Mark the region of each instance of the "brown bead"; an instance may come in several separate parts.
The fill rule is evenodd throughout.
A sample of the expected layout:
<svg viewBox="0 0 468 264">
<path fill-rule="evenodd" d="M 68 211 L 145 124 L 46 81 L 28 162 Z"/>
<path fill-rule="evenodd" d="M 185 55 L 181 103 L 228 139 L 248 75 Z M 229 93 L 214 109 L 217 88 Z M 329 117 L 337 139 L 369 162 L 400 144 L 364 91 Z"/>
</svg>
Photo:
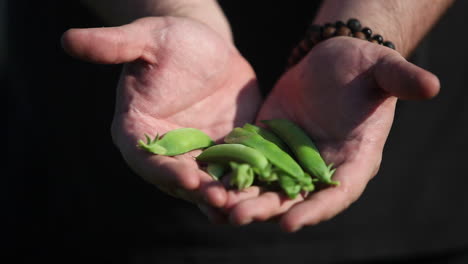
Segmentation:
<svg viewBox="0 0 468 264">
<path fill-rule="evenodd" d="M 325 27 L 322 33 L 322 37 L 323 39 L 327 39 L 334 36 L 335 32 L 336 32 L 336 28 L 332 26 L 328 26 L 326 27 Z"/>
<path fill-rule="evenodd" d="M 356 38 L 360 39 L 365 40 L 367 39 L 366 35 L 362 32 L 358 31 L 359 32 L 355 32 L 353 36 Z"/>
<path fill-rule="evenodd" d="M 314 32 L 310 32 L 308 36 L 308 37 L 310 41 L 312 46 L 314 46 L 322 40 L 321 32 L 320 31 L 316 31 Z"/>
<path fill-rule="evenodd" d="M 371 42 L 377 44 L 379 44 L 379 41 L 375 39 L 370 39 L 372 40 L 368 40 Z"/>
<path fill-rule="evenodd" d="M 338 36 L 351 36 L 352 34 L 351 30 L 347 27 L 346 26 L 342 26 L 336 30 L 335 35 Z"/>
<path fill-rule="evenodd" d="M 307 38 L 305 38 L 299 43 L 299 47 L 304 51 L 308 52 L 313 46 L 313 45 L 310 39 L 306 37 Z"/>
<path fill-rule="evenodd" d="M 290 57 L 288 59 L 288 66 L 291 67 L 296 64 L 300 61 L 301 61 L 303 57 L 307 54 L 307 51 L 304 51 L 300 46 L 296 46 L 291 53 Z"/>
<path fill-rule="evenodd" d="M 289 57 L 287 64 L 287 68 L 289 68 L 293 66 L 298 63 L 299 59 L 294 57 Z"/>
<path fill-rule="evenodd" d="M 299 49 L 296 47 L 292 50 L 291 55 L 290 57 L 295 58 L 300 57 L 300 53 L 301 53 L 300 49 Z"/>
<path fill-rule="evenodd" d="M 304 50 L 298 46 L 295 48 L 294 49 L 292 53 L 292 57 L 296 58 L 298 60 L 302 59 L 308 51 Z"/>
<path fill-rule="evenodd" d="M 301 58 L 297 58 L 292 56 L 288 58 L 287 66 L 288 65 L 290 67 L 296 64 L 297 64 L 300 59 Z"/>
</svg>

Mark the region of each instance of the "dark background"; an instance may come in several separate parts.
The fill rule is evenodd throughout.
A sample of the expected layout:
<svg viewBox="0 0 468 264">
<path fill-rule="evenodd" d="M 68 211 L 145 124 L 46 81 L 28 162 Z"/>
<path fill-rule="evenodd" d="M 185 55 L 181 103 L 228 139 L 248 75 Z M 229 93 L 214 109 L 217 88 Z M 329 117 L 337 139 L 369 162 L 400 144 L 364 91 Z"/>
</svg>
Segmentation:
<svg viewBox="0 0 468 264">
<path fill-rule="evenodd" d="M 110 129 L 116 87 L 120 66 L 94 65 L 75 60 L 67 56 L 60 47 L 60 35 L 69 28 L 102 26 L 106 25 L 76 1 L 13 1 L 2 2 L 1 54 L 1 81 L 7 92 L 7 174 L 2 176 L 1 193 L 2 207 L 0 236 L 4 243 L 7 254 L 20 262 L 42 259 L 67 263 L 83 261 L 119 262 L 136 261 L 140 258 L 163 260 L 165 255 L 186 253 L 194 258 L 185 259 L 189 264 L 207 252 L 200 250 L 193 254 L 192 248 L 209 248 L 209 256 L 222 256 L 222 247 L 242 248 L 252 242 L 252 251 L 265 252 L 272 249 L 259 249 L 258 244 L 288 243 L 290 251 L 314 248 L 324 255 L 323 261 L 335 255 L 336 260 L 349 259 L 435 258 L 468 248 L 468 196 L 466 192 L 467 122 L 467 84 L 466 19 L 467 1 L 459 1 L 426 38 L 411 59 L 419 65 L 437 74 L 442 82 L 442 93 L 431 102 L 399 102 L 395 123 L 385 150 L 381 172 L 370 184 L 362 198 L 346 212 L 335 219 L 301 234 L 285 236 L 268 224 L 235 230 L 236 238 L 228 236 L 234 231 L 223 228 L 211 230 L 205 218 L 190 205 L 163 195 L 130 171 L 111 142 Z M 291 1 L 283 5 L 269 1 L 221 1 L 232 24 L 237 46 L 254 67 L 265 91 L 271 87 L 283 70 L 288 53 L 300 38 L 314 14 L 317 1 Z M 304 248 L 293 243 L 307 239 L 316 241 Z M 278 252 L 267 252 L 273 259 L 282 260 Z M 219 232 L 218 236 L 203 236 L 211 232 Z M 256 242 L 249 241 L 251 236 L 257 237 Z M 265 260 L 263 253 L 259 253 L 260 260 Z M 320 253 L 313 256 L 320 261 Z"/>
</svg>

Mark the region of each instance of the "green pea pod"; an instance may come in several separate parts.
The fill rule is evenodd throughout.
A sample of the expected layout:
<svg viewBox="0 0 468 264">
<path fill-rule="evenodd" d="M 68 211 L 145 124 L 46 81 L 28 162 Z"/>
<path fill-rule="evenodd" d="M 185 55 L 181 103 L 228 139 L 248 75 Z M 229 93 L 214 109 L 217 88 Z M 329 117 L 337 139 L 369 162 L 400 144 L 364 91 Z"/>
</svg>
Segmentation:
<svg viewBox="0 0 468 264">
<path fill-rule="evenodd" d="M 300 178 L 304 177 L 304 172 L 297 162 L 287 153 L 282 150 L 275 144 L 265 139 L 261 136 L 255 133 L 250 132 L 242 128 L 234 128 L 224 139 L 226 143 L 242 144 L 255 149 L 262 153 L 269 161 L 279 169 L 287 173 L 296 178 Z"/>
<path fill-rule="evenodd" d="M 289 120 L 281 119 L 276 119 L 272 120 L 266 120 L 261 122 L 265 123 L 275 133 L 286 142 L 293 152 L 301 165 L 305 171 L 317 177 L 322 182 L 333 185 L 338 185 L 339 181 L 333 181 L 332 176 L 336 169 L 331 169 L 333 164 L 327 165 L 321 156 L 318 149 L 313 142 L 302 129 Z"/>
<path fill-rule="evenodd" d="M 241 190 L 249 187 L 253 184 L 254 180 L 254 174 L 252 169 L 250 165 L 248 164 L 240 164 L 233 162 L 228 163 L 230 164 L 232 171 L 230 182 L 231 185 L 237 187 L 237 189 Z"/>
<path fill-rule="evenodd" d="M 227 169 L 226 165 L 218 163 L 209 163 L 207 166 L 206 170 L 209 175 L 212 176 L 213 179 L 218 180 L 224 175 L 228 168 Z"/>
<path fill-rule="evenodd" d="M 198 156 L 196 158 L 197 161 L 212 163 L 229 164 L 229 162 L 244 163 L 249 164 L 253 168 L 260 173 L 268 173 L 270 166 L 268 161 L 266 157 L 260 152 L 254 149 L 244 145 L 240 144 L 219 144 L 210 147 L 206 149 Z"/>
<path fill-rule="evenodd" d="M 278 181 L 279 185 L 287 195 L 290 198 L 294 198 L 302 191 L 311 192 L 315 190 L 315 186 L 312 181 L 312 178 L 309 176 L 298 179 L 294 178 L 289 175 L 282 172 L 278 172 L 280 173 L 277 173 Z"/>
<path fill-rule="evenodd" d="M 253 168 L 254 173 L 257 175 L 258 175 L 258 180 L 262 181 L 263 182 L 273 182 L 278 180 L 277 173 L 273 170 L 271 168 L 271 166 L 270 166 L 269 165 L 268 169 L 262 171 L 255 168 Z M 271 165 L 271 162 L 270 164 Z"/>
<path fill-rule="evenodd" d="M 315 190 L 315 185 L 314 185 L 312 177 L 306 173 L 304 174 L 306 174 L 304 178 L 302 178 L 298 181 L 301 187 L 301 190 L 309 192 L 311 192 Z"/>
<path fill-rule="evenodd" d="M 298 183 L 296 179 L 287 174 L 281 173 L 278 176 L 279 185 L 288 197 L 292 199 L 296 198 L 297 196 L 300 192 L 302 188 L 300 184 Z"/>
<path fill-rule="evenodd" d="M 158 134 L 153 140 L 147 135 L 145 135 L 147 141 L 146 143 L 142 140 L 138 140 L 138 146 L 143 149 L 154 154 L 169 156 L 173 156 L 182 154 L 196 149 L 200 149 L 208 147 L 213 145 L 214 141 L 206 134 L 200 130 L 193 128 L 181 128 L 179 129 L 171 130 L 161 137 L 160 138 Z"/>
<path fill-rule="evenodd" d="M 266 129 L 252 124 L 247 123 L 242 127 L 248 131 L 258 134 L 264 138 L 265 139 L 270 141 L 274 143 L 284 151 L 289 153 L 289 149 L 285 142 L 273 133 Z"/>
</svg>

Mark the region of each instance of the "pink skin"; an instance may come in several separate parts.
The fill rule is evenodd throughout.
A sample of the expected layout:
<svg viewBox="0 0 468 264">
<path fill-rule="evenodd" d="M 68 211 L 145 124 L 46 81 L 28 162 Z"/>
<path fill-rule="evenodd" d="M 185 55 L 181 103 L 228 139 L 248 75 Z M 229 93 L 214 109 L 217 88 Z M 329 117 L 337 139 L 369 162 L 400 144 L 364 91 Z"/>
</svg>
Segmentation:
<svg viewBox="0 0 468 264">
<path fill-rule="evenodd" d="M 118 86 L 117 102 L 112 128 L 113 140 L 132 169 L 146 180 L 168 194 L 197 203 L 203 203 L 215 207 L 224 207 L 227 197 L 226 191 L 221 183 L 213 181 L 209 175 L 199 169 L 193 158 L 194 153 L 171 157 L 152 155 L 138 148 L 136 144 L 139 139 L 144 139 L 144 134 L 155 136 L 176 128 L 189 127 L 201 129 L 216 140 L 223 138 L 232 128 L 254 120 L 261 103 L 261 97 L 257 86 L 256 77 L 251 67 L 231 44 L 205 25 L 186 18 L 162 17 L 140 19 L 122 27 L 86 29 L 71 29 L 64 34 L 62 41 L 65 50 L 73 56 L 96 63 L 125 63 Z"/>
<path fill-rule="evenodd" d="M 406 61 L 396 52 L 385 47 L 352 38 L 334 38 L 320 43 L 297 65 L 283 75 L 262 107 L 257 119 L 288 118 L 302 126 L 315 140 L 327 163 L 334 162 L 337 168 L 334 179 L 341 181 L 341 185 L 290 200 L 278 193 L 266 192 L 254 186 L 242 191 L 226 191 L 221 182 L 215 182 L 199 168 L 193 159 L 194 153 L 173 157 L 151 155 L 137 148 L 136 143 L 145 133 L 152 135 L 181 127 L 192 127 L 201 129 L 218 141 L 234 127 L 255 120 L 261 103 L 254 72 L 233 46 L 204 25 L 188 19 L 166 17 L 141 19 L 123 27 L 88 29 L 71 29 L 63 35 L 63 47 L 73 56 L 96 63 L 126 63 L 119 82 L 116 109 L 112 130 L 112 137 L 129 165 L 146 180 L 169 194 L 195 203 L 215 222 L 225 222 L 227 217 L 234 224 L 247 224 L 253 221 L 265 221 L 278 218 L 285 231 L 295 231 L 306 225 L 313 225 L 332 217 L 346 208 L 361 195 L 367 183 L 378 171 L 383 147 L 391 126 L 397 99 L 429 99 L 437 94 L 440 84 L 434 75 Z"/>
<path fill-rule="evenodd" d="M 338 37 L 320 43 L 297 65 L 285 73 L 278 82 L 262 107 L 257 120 L 284 118 L 292 120 L 301 126 L 313 138 L 327 163 L 333 162 L 337 168 L 333 179 L 340 181 L 340 185 L 315 192 L 305 198 L 299 197 L 292 201 L 285 199 L 283 195 L 271 192 L 262 192 L 257 189 L 247 190 L 242 198 L 230 201 L 228 213 L 232 223 L 240 225 L 280 217 L 280 224 L 285 231 L 293 232 L 307 225 L 313 225 L 331 218 L 344 210 L 360 196 L 368 183 L 379 169 L 383 148 L 392 124 L 397 98 L 406 99 L 429 99 L 439 92 L 439 81 L 434 75 L 408 62 L 395 51 L 385 47 L 353 38 Z"/>
</svg>

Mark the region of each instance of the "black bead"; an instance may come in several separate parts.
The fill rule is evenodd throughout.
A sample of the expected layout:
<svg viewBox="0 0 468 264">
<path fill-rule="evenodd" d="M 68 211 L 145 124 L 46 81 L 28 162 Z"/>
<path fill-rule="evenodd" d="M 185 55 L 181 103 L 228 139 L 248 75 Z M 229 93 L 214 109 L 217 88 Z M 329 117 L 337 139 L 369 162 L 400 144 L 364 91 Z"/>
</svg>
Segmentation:
<svg viewBox="0 0 468 264">
<path fill-rule="evenodd" d="M 330 23 L 325 23 L 323 27 L 323 28 L 330 27 L 334 27 L 334 24 Z"/>
<path fill-rule="evenodd" d="M 321 30 L 321 26 L 316 24 L 313 24 L 309 26 L 309 31 L 319 31 Z"/>
<path fill-rule="evenodd" d="M 390 41 L 386 41 L 382 44 L 385 46 L 395 50 L 396 49 L 395 45 L 391 42 Z"/>
<path fill-rule="evenodd" d="M 314 24 L 310 26 L 309 25 L 308 31 L 307 33 L 309 34 L 315 32 L 321 33 L 322 29 L 323 28 L 319 25 Z"/>
<path fill-rule="evenodd" d="M 345 23 L 341 21 L 337 21 L 335 24 L 335 27 L 338 29 L 343 26 L 347 26 L 346 25 Z"/>
<path fill-rule="evenodd" d="M 373 33 L 371 29 L 367 27 L 364 28 L 360 31 L 363 32 L 366 36 L 368 39 L 372 36 L 372 32 Z"/>
<path fill-rule="evenodd" d="M 351 30 L 353 33 L 356 32 L 360 31 L 361 29 L 361 25 L 360 21 L 354 18 L 352 18 L 348 20 L 347 25 Z"/>
<path fill-rule="evenodd" d="M 383 42 L 383 37 L 381 35 L 375 34 L 377 35 L 372 36 L 372 39 L 377 41 L 379 43 L 377 44 L 382 44 Z"/>
</svg>

